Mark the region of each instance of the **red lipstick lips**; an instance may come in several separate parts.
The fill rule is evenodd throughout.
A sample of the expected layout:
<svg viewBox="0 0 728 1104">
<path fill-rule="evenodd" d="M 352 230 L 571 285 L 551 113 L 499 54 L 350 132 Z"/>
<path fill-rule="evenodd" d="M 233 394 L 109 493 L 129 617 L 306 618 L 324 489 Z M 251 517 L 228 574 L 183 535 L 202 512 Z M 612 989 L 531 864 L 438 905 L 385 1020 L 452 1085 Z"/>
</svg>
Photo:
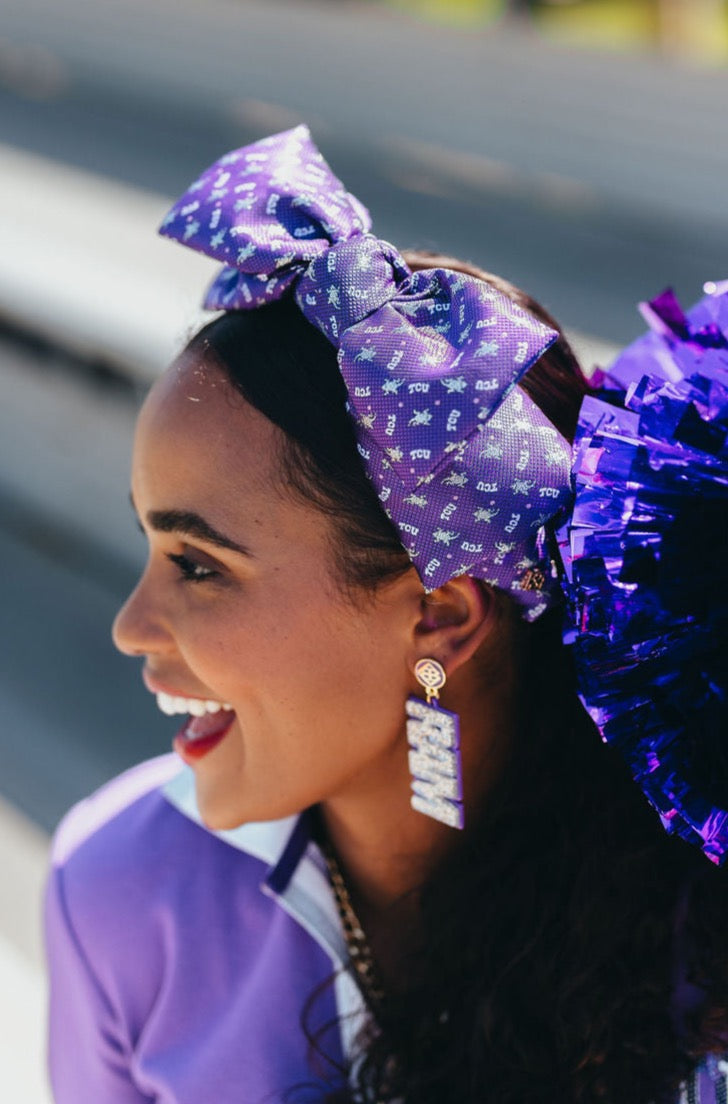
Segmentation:
<svg viewBox="0 0 728 1104">
<path fill-rule="evenodd" d="M 219 710 L 218 712 L 197 717 L 189 716 L 173 740 L 173 748 L 188 765 L 192 765 L 203 757 L 221 742 L 229 730 L 235 718 L 234 711 Z"/>
</svg>

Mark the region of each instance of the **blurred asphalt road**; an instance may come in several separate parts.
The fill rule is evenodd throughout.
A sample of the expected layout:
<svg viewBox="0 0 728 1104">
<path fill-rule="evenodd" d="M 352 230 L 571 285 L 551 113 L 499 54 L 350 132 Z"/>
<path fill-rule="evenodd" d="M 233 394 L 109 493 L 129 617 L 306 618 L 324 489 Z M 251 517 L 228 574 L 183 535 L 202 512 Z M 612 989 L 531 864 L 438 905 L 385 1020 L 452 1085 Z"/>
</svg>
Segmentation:
<svg viewBox="0 0 728 1104">
<path fill-rule="evenodd" d="M 49 1104 L 44 1072 L 45 996 L 41 956 L 40 901 L 47 860 L 47 835 L 67 808 L 124 767 L 170 747 L 172 723 L 161 715 L 140 680 L 139 665 L 116 654 L 108 634 L 114 613 L 134 579 L 144 550 L 128 504 L 128 465 L 136 403 L 130 392 L 105 380 L 78 374 L 55 354 L 0 341 L 2 396 L 0 409 L 0 603 L 3 645 L 0 666 L 0 796 L 0 1000 L 0 1101 Z"/>
<path fill-rule="evenodd" d="M 109 632 L 115 611 L 134 582 L 146 552 L 128 501 L 130 455 L 137 402 L 132 392 L 118 384 L 76 373 L 54 353 L 1 345 L 3 399 L 0 405 L 0 555 L 4 638 L 13 646 L 4 648 L 0 674 L 0 791 L 43 829 L 50 830 L 66 808 L 116 772 L 144 757 L 168 750 L 174 725 L 159 713 L 151 696 L 141 685 L 140 665 L 115 653 Z"/>
<path fill-rule="evenodd" d="M 46 862 L 47 840 L 41 832 L 12 806 L 0 799 L 0 865 L 4 874 L 0 886 L 0 1100 L 21 1104 L 48 1104 L 50 1098 L 44 1071 L 43 1050 L 45 989 L 41 966 L 40 941 L 40 897 Z"/>
<path fill-rule="evenodd" d="M 165 194 L 176 195 L 203 166 L 229 148 L 305 118 L 340 175 L 372 207 L 378 232 L 402 245 L 427 244 L 471 257 L 535 290 L 567 325 L 620 343 L 639 331 L 632 304 L 672 281 L 687 299 L 696 298 L 704 279 L 724 277 L 728 242 L 726 72 L 683 69 L 652 59 L 568 50 L 516 27 L 469 33 L 421 24 L 374 3 L 333 4 L 324 0 L 205 0 L 97 0 L 92 7 L 84 0 L 3 0 L 0 58 L 0 141 Z M 63 221 L 61 206 L 51 218 Z"/>
</svg>

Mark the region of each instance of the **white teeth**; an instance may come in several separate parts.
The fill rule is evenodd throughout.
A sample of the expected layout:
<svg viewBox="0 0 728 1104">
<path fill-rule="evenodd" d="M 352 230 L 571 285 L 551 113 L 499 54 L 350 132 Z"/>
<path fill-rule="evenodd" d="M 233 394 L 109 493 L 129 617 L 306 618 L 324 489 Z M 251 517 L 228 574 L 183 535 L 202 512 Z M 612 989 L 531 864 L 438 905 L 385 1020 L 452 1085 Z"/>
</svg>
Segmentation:
<svg viewBox="0 0 728 1104">
<path fill-rule="evenodd" d="M 160 710 L 167 715 L 188 714 L 199 717 L 207 713 L 215 713 L 221 710 L 232 711 L 231 705 L 217 701 L 194 698 L 190 699 L 171 695 L 161 692 L 156 695 L 157 704 Z"/>
<path fill-rule="evenodd" d="M 158 706 L 162 712 L 168 715 L 172 715 L 176 712 L 175 705 L 175 699 L 164 693 L 159 693 L 156 697 Z"/>
</svg>

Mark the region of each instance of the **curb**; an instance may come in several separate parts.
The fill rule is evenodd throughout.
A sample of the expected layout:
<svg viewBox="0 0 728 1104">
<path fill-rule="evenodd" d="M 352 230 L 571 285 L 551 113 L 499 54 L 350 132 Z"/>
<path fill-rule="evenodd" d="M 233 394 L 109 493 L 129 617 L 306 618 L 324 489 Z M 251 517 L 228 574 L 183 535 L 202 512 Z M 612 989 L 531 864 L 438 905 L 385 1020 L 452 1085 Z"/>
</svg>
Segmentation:
<svg viewBox="0 0 728 1104">
<path fill-rule="evenodd" d="M 0 990 L 4 994 L 0 1006 L 0 1064 L 2 1068 L 3 1099 L 22 1101 L 32 1104 L 50 1104 L 51 1097 L 45 1073 L 46 984 L 44 977 L 40 927 L 42 894 L 48 865 L 49 838 L 0 796 L 0 859 L 4 873 L 0 913 Z"/>
<path fill-rule="evenodd" d="M 150 383 L 176 353 L 188 334 L 204 318 L 198 304 L 215 268 L 207 258 L 174 248 L 155 233 L 172 200 L 2 145 L 0 149 L 0 242 L 0 312 L 7 321 L 85 359 L 97 359 L 140 383 Z"/>
</svg>

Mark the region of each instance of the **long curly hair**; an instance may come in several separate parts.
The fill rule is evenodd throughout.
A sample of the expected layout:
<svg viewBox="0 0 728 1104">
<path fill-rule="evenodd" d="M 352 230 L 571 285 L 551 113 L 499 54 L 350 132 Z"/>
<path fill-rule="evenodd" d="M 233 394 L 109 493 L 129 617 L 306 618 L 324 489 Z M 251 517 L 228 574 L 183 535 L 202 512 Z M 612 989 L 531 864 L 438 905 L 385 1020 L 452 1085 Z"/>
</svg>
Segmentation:
<svg viewBox="0 0 728 1104">
<path fill-rule="evenodd" d="M 561 613 L 553 610 L 531 625 L 521 621 L 509 597 L 500 594 L 499 657 L 481 656 L 485 678 L 488 666 L 509 663 L 521 690 L 504 767 L 474 823 L 418 892 L 417 930 L 402 931 L 396 904 L 390 918 L 394 946 L 400 947 L 399 984 L 385 997 L 351 1087 L 332 1092 L 331 1100 L 400 1100 L 408 1104 L 653 1104 L 670 1098 L 703 1055 L 728 1047 L 728 875 L 680 840 L 667 835 L 616 753 L 603 745 L 578 700 L 568 652 L 561 644 Z M 229 312 L 206 326 L 190 343 L 201 355 L 214 357 L 246 399 L 285 432 L 280 463 L 281 487 L 337 519 L 336 561 L 341 581 L 354 600 L 411 565 L 363 470 L 344 405 L 346 395 L 332 348 L 288 299 L 253 312 Z M 563 335 L 520 383 L 566 438 L 573 439 L 581 399 L 590 389 Z M 449 267 L 487 281 L 558 329 L 552 317 L 532 298 L 500 278 L 450 257 L 408 252 L 411 268 Z"/>
</svg>

